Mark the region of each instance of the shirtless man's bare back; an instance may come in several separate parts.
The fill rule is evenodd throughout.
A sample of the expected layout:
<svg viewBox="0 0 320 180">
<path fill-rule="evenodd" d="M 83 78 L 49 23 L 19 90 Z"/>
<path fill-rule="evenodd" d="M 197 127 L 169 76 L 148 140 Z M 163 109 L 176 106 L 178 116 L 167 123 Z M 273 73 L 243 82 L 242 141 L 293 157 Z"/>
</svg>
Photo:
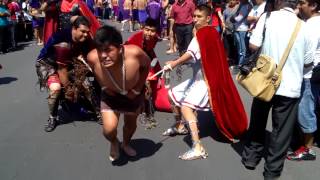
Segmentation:
<svg viewBox="0 0 320 180">
<path fill-rule="evenodd" d="M 121 147 L 128 156 L 136 156 L 136 151 L 128 144 L 136 129 L 136 120 L 139 113 L 141 112 L 144 98 L 144 86 L 149 70 L 149 64 L 150 60 L 143 50 L 134 45 L 122 45 L 122 38 L 120 33 L 114 27 L 108 26 L 102 26 L 97 32 L 95 38 L 95 42 L 98 48 L 91 51 L 88 55 L 87 59 L 102 89 L 101 100 L 101 111 L 103 122 L 103 133 L 107 140 L 111 141 L 111 146 L 109 159 L 113 161 L 119 158 L 120 143 L 117 137 L 117 127 L 120 113 L 124 113 L 123 141 Z"/>
</svg>

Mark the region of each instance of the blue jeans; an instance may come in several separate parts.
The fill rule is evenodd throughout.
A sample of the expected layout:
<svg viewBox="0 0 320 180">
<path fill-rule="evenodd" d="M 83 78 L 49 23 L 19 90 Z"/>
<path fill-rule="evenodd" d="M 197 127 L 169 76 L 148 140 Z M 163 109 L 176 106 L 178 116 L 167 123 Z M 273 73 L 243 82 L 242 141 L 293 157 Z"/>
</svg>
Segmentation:
<svg viewBox="0 0 320 180">
<path fill-rule="evenodd" d="M 301 94 L 299 105 L 298 116 L 298 120 L 301 130 L 305 133 L 312 133 L 316 131 L 317 129 L 317 119 L 315 111 L 316 109 L 317 100 L 319 96 L 319 89 L 320 91 L 319 85 L 310 82 L 310 79 L 304 77 L 302 85 Z"/>
<path fill-rule="evenodd" d="M 234 33 L 235 43 L 237 48 L 238 58 L 238 65 L 242 65 L 244 63 L 246 55 L 247 47 L 246 38 L 247 32 L 245 31 L 237 31 L 235 32 Z"/>
</svg>

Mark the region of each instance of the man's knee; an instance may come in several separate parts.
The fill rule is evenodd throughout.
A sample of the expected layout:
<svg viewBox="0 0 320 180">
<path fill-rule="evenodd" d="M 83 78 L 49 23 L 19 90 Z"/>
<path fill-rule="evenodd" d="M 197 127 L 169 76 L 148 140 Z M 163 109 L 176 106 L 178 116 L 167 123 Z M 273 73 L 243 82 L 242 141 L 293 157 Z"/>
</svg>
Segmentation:
<svg viewBox="0 0 320 180">
<path fill-rule="evenodd" d="M 117 133 L 117 128 L 113 128 L 107 129 L 109 128 L 103 128 L 103 132 L 102 132 L 105 137 L 109 139 L 109 138 L 114 137 L 116 137 Z"/>
<path fill-rule="evenodd" d="M 59 83 L 51 83 L 49 86 L 49 90 L 53 92 L 57 92 L 56 91 L 60 92 L 61 90 L 61 84 Z"/>
<path fill-rule="evenodd" d="M 191 113 L 194 111 L 189 107 L 185 106 L 181 106 L 181 112 L 185 114 L 186 113 Z"/>
</svg>

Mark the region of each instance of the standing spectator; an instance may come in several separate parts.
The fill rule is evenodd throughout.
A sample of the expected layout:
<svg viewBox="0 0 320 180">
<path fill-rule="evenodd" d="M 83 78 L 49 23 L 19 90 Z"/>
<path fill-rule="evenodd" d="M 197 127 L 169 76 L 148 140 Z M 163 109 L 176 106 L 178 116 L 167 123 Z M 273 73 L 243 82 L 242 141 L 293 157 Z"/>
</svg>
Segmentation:
<svg viewBox="0 0 320 180">
<path fill-rule="evenodd" d="M 161 22 L 161 36 L 163 40 L 169 40 L 168 33 L 168 19 L 169 13 L 168 9 L 169 5 L 169 1 L 167 0 L 162 0 L 161 6 L 162 5 Z"/>
<path fill-rule="evenodd" d="M 316 160 L 316 153 L 312 149 L 314 141 L 314 134 L 317 129 L 317 124 L 316 107 L 319 106 L 318 101 L 320 86 L 319 88 L 319 83 L 311 82 L 310 79 L 312 75 L 312 68 L 320 63 L 320 11 L 320 0 L 303 0 L 299 2 L 299 10 L 302 16 L 307 19 L 306 24 L 306 30 L 308 35 L 312 41 L 312 48 L 307 57 L 312 58 L 313 62 L 308 66 L 305 65 L 304 70 L 304 77 L 302 85 L 301 99 L 299 104 L 298 115 L 298 120 L 301 129 L 303 133 L 303 140 L 302 145 L 299 149 L 292 153 L 287 156 L 287 159 L 300 161 L 301 160 Z"/>
<path fill-rule="evenodd" d="M 148 17 L 148 15 L 146 9 L 147 4 L 147 0 L 135 0 L 137 4 L 138 14 L 139 19 L 138 21 L 140 25 L 144 25 L 146 20 Z"/>
<path fill-rule="evenodd" d="M 265 0 L 254 0 L 255 4 L 251 10 L 248 15 L 247 20 L 249 24 L 249 28 L 248 32 L 251 36 L 251 33 L 254 28 L 256 23 L 259 19 L 262 14 L 263 13 L 265 12 L 265 8 L 266 4 Z"/>
<path fill-rule="evenodd" d="M 37 41 L 37 45 L 40 46 L 44 45 L 43 44 L 43 31 L 44 21 L 44 17 L 41 12 L 40 9 L 41 5 L 40 0 L 31 0 L 30 3 L 30 11 L 33 18 L 32 19 L 32 26 L 34 30 L 34 35 Z"/>
<path fill-rule="evenodd" d="M 93 0 L 85 0 L 85 2 L 88 7 L 91 11 L 93 14 L 94 12 L 95 1 Z"/>
<path fill-rule="evenodd" d="M 181 56 L 186 51 L 188 46 L 192 39 L 193 35 L 193 22 L 192 24 L 193 19 L 193 15 L 195 8 L 193 1 L 189 0 L 177 0 L 173 5 L 171 13 L 171 16 L 174 20 L 174 28 L 173 28 L 177 38 L 177 41 L 179 53 Z"/>
<path fill-rule="evenodd" d="M 221 34 L 223 33 L 225 29 L 225 25 L 222 13 L 221 0 L 212 0 L 211 5 L 212 9 L 211 20 L 211 25 Z"/>
<path fill-rule="evenodd" d="M 168 22 L 169 40 L 170 41 L 169 44 L 169 48 L 166 52 L 166 54 L 171 54 L 176 52 L 177 51 L 177 47 L 176 38 L 175 34 L 173 30 L 174 22 L 174 20 L 171 15 L 172 10 L 172 6 L 174 2 L 174 0 L 169 0 L 168 5 L 166 9 L 166 14 Z"/>
<path fill-rule="evenodd" d="M 102 9 L 103 5 L 102 0 L 95 0 L 94 13 L 97 18 L 100 19 L 102 18 L 102 11 L 103 13 Z"/>
<path fill-rule="evenodd" d="M 16 0 L 9 0 L 7 5 L 10 15 L 11 23 L 10 30 L 11 40 L 10 38 L 11 47 L 13 50 L 16 49 L 16 44 L 17 46 L 15 35 L 16 31 L 16 27 L 18 20 L 16 13 L 19 13 L 20 11 L 20 7 Z"/>
<path fill-rule="evenodd" d="M 283 169 L 287 151 L 290 144 L 294 125 L 296 121 L 302 80 L 303 80 L 303 70 L 304 64 L 312 63 L 311 58 L 304 58 L 309 49 L 310 41 L 307 36 L 304 25 L 302 22 L 301 27 L 290 51 L 282 70 L 282 76 L 280 85 L 271 101 L 267 102 L 254 98 L 251 107 L 251 116 L 247 139 L 242 154 L 242 163 L 248 169 L 254 169 L 259 163 L 263 156 L 264 148 L 266 152 L 264 170 L 263 175 L 265 180 L 275 180 L 280 178 Z M 270 57 L 278 64 L 287 47 L 292 34 L 298 22 L 301 22 L 294 12 L 295 1 L 289 0 L 275 0 L 276 10 L 272 12 L 266 21 L 266 14 L 263 14 L 258 21 L 250 39 L 250 48 L 257 51 L 259 47 L 262 47 L 261 53 Z M 265 130 L 270 109 L 272 112 L 272 131 L 269 135 L 269 140 L 266 145 L 266 134 Z M 262 42 L 263 36 L 264 23 L 266 22 L 266 28 L 264 42 Z"/>
<path fill-rule="evenodd" d="M 112 15 L 113 13 L 112 19 L 115 21 L 117 21 L 119 16 L 119 1 L 117 0 L 111 0 L 112 8 L 113 12 Z"/>
<path fill-rule="evenodd" d="M 249 28 L 247 20 L 246 20 L 249 13 L 251 9 L 251 6 L 248 0 L 240 0 L 240 4 L 237 13 L 229 20 L 234 23 L 235 27 L 235 33 L 234 31 L 235 40 L 237 48 L 238 58 L 238 65 L 242 65 L 243 64 L 245 60 L 248 43 L 247 33 Z"/>
<path fill-rule="evenodd" d="M 131 4 L 132 8 L 132 10 L 131 14 L 132 12 L 131 17 L 132 15 L 131 19 L 133 31 L 135 31 L 136 30 L 135 26 L 136 28 L 136 24 L 138 24 L 138 28 L 137 29 L 140 29 L 139 17 L 138 4 L 138 0 L 131 0 L 132 6 Z"/>
<path fill-rule="evenodd" d="M 129 23 L 129 31 L 132 32 L 133 32 L 132 15 L 132 0 L 123 0 L 123 5 L 122 3 L 123 7 L 122 5 L 123 8 L 121 12 L 122 14 L 122 18 L 121 25 L 122 23 L 121 31 L 124 31 L 125 24 L 128 23 Z M 121 3 L 121 1 L 118 2 Z"/>
<path fill-rule="evenodd" d="M 160 19 L 161 9 L 161 5 L 158 0 L 150 0 L 147 5 L 146 10 L 148 14 L 149 18 L 153 19 L 153 20 L 157 21 L 158 26 L 157 28 L 158 32 L 160 28 Z"/>
<path fill-rule="evenodd" d="M 224 20 L 225 22 L 224 41 L 225 48 L 227 52 L 229 63 L 230 66 L 236 65 L 236 60 L 237 56 L 236 54 L 237 50 L 235 45 L 234 34 L 235 29 L 234 25 L 230 20 L 230 19 L 237 11 L 239 6 L 238 4 L 238 0 L 229 0 L 223 13 Z"/>
<path fill-rule="evenodd" d="M 111 14 L 112 10 L 111 0 L 104 0 L 103 3 L 103 11 L 102 18 L 105 19 L 109 19 L 111 18 Z"/>
<path fill-rule="evenodd" d="M 29 14 L 30 10 L 29 0 L 25 0 L 22 4 L 22 8 L 24 20 L 25 38 L 23 38 L 27 41 L 31 41 L 33 38 L 32 20 L 32 16 Z"/>
<path fill-rule="evenodd" d="M 8 42 L 6 38 L 8 34 L 8 31 L 7 31 L 9 24 L 8 18 L 10 15 L 9 11 L 8 10 L 6 5 L 5 5 L 3 0 L 0 0 L 0 52 L 5 53 L 7 52 L 8 44 Z"/>
</svg>

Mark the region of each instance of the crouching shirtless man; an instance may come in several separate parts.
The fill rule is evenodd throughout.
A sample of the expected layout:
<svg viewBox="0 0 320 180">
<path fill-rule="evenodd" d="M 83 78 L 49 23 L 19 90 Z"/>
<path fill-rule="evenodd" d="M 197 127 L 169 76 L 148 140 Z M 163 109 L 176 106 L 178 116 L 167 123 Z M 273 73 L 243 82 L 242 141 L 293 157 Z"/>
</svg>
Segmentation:
<svg viewBox="0 0 320 180">
<path fill-rule="evenodd" d="M 94 40 L 97 48 L 91 51 L 88 55 L 87 60 L 93 71 L 97 80 L 102 88 L 101 99 L 101 111 L 103 123 L 103 135 L 111 144 L 109 160 L 113 161 L 119 158 L 120 154 L 119 151 L 121 147 L 128 156 L 136 156 L 136 151 L 129 145 L 131 137 L 132 137 L 137 127 L 136 122 L 138 114 L 141 113 L 142 107 L 144 103 L 144 87 L 149 70 L 149 64 L 150 60 L 143 50 L 134 45 L 122 45 L 123 41 L 120 32 L 113 27 L 109 26 L 103 26 L 97 30 Z M 120 143 L 117 137 L 117 129 L 120 113 L 124 113 L 123 141 L 120 148 Z"/>
</svg>

